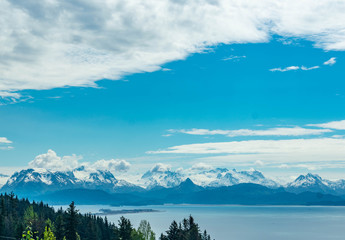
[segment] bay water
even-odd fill
[[[211,234],[212,239],[221,240],[328,240],[345,240],[345,207],[321,206],[248,206],[226,205],[172,205],[150,206],[129,206],[115,207],[103,205],[76,205],[81,213],[99,213],[99,209],[109,209],[114,211],[140,209],[147,209],[158,210],[158,212],[147,212],[124,214],[114,214],[106,215],[109,221],[117,223],[120,217],[123,216],[129,219],[136,228],[139,225],[140,221],[144,219],[149,221],[158,238],[161,233],[166,231],[173,220],[179,221],[192,215],[202,230],[205,229]],[[61,206],[65,209],[68,206]]]

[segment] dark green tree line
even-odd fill
[[[199,226],[195,223],[194,219],[191,215],[188,219],[183,219],[183,221],[179,224],[175,221],[172,222],[170,226],[168,231],[166,231],[166,235],[161,233],[160,240],[211,240],[211,238],[207,231],[201,232]]]
[[[0,238],[14,239],[41,240],[136,240],[155,240],[155,234],[152,230],[149,222],[143,220],[136,230],[128,219],[121,217],[117,224],[109,222],[106,217],[102,217],[91,214],[83,214],[79,213],[73,201],[65,211],[61,208],[56,211],[53,208],[42,202],[31,202],[27,199],[19,199],[12,193],[10,194],[0,194]],[[194,221],[191,215],[188,219],[184,219],[179,225],[174,220],[167,232],[166,230],[166,235],[162,234],[160,240],[209,240],[211,239],[207,232],[201,233],[199,227]]]

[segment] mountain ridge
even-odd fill
[[[100,204],[104,204],[116,206],[133,206],[152,205],[175,204],[209,204],[213,205],[226,204],[253,205],[283,205],[338,206],[345,206],[345,200],[341,197],[328,194],[316,193],[311,192],[295,193],[287,192],[284,188],[272,189],[258,184],[246,183],[231,186],[216,188],[205,188],[198,186],[200,189],[191,192],[187,189],[194,186],[187,185],[194,185],[193,181],[186,184],[188,188],[184,186],[179,186],[171,188],[164,188],[153,190],[152,189],[145,192],[121,193],[110,193],[100,190],[78,189],[68,190],[64,190],[36,197],[35,200],[39,201],[43,200],[51,204],[66,204],[73,199],[78,205]]]
[[[1,189],[1,191],[6,192],[14,191],[21,195],[37,195],[48,192],[52,192],[63,189],[76,189],[80,188],[89,189],[99,189],[111,192],[122,191],[125,187],[125,191],[140,190],[140,187],[123,180],[117,180],[110,171],[94,170],[88,170],[84,168],[77,168],[71,171],[51,171],[46,169],[36,168],[37,169],[29,168],[13,174]]]
[[[271,189],[278,189],[283,188],[287,192],[298,194],[305,192],[310,192],[343,196],[345,195],[345,180],[331,181],[326,179],[322,179],[319,175],[309,173],[304,175],[300,175],[293,181],[284,186],[280,185],[272,180],[267,178],[259,171],[255,170],[245,171],[229,170],[225,168],[217,168],[209,170],[204,170],[197,173],[188,175],[182,173],[160,168],[156,170],[152,169],[143,174],[141,178],[146,185],[146,188],[139,185],[134,184],[122,179],[118,179],[109,171],[89,169],[84,166],[68,171],[52,171],[44,169],[26,169],[15,173],[10,177],[5,185],[1,188],[1,192],[15,192],[21,196],[38,196],[52,193],[63,190],[78,189],[94,190],[92,189],[102,190],[109,193],[121,193],[125,194],[130,193],[146,192],[148,194],[155,192],[168,193],[170,189],[174,189],[176,194],[180,194],[186,188],[190,193],[205,190],[209,190],[249,183],[264,186]]]

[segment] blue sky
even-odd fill
[[[256,168],[272,175],[293,175],[310,171],[330,176],[341,177],[345,164],[345,140],[344,136],[345,123],[341,122],[344,118],[345,95],[343,38],[339,34],[339,26],[319,25],[320,31],[315,34],[313,26],[300,22],[301,29],[284,28],[282,22],[274,20],[280,23],[268,31],[263,31],[261,26],[249,33],[245,32],[234,39],[223,40],[226,36],[201,29],[200,40],[190,32],[191,44],[185,39],[184,32],[178,32],[186,45],[183,49],[173,46],[169,49],[169,41],[162,45],[150,46],[150,51],[140,49],[138,56],[132,59],[133,66],[112,56],[102,55],[94,50],[80,50],[77,43],[73,49],[65,50],[73,57],[68,68],[58,62],[54,64],[50,49],[62,42],[41,51],[49,57],[46,65],[35,66],[24,62],[8,62],[9,70],[2,75],[0,87],[2,102],[0,109],[0,137],[6,138],[1,145],[0,156],[3,169],[26,167],[35,157],[52,149],[60,156],[78,155],[80,162],[94,162],[101,159],[122,159],[130,163],[133,172],[150,169],[157,161],[175,167],[189,168],[194,164],[202,162],[209,165],[243,169]],[[262,150],[274,140],[280,147],[266,150],[269,154],[236,149],[234,145],[226,146],[217,152],[212,152],[209,143],[247,142],[254,140],[263,140]],[[286,154],[285,149],[294,149],[300,139],[321,141],[304,144],[306,149]],[[20,6],[29,12],[28,16],[43,21],[35,11],[43,6]],[[46,55],[38,55],[30,48],[24,56],[30,58],[32,54],[39,64]],[[130,40],[123,46],[134,49],[139,48],[136,42],[132,44]],[[249,148],[261,145],[254,141],[243,146]],[[194,144],[203,144],[196,154],[193,149]],[[84,66],[85,61],[98,68],[91,68],[88,76],[88,65]],[[145,36],[142,41],[150,41],[150,36],[154,39],[155,35]],[[309,125],[333,122],[338,121],[332,125]],[[30,45],[32,35],[23,46]],[[20,10],[8,3],[6,7]],[[93,30],[99,26],[85,26]],[[91,39],[80,33],[80,38]],[[122,54],[134,55],[117,49]],[[325,33],[322,28],[334,30]],[[291,142],[278,142],[281,140],[291,140]],[[234,148],[233,152],[224,149]],[[132,29],[138,27],[135,22]],[[86,20],[79,20],[86,24]]]
[[[242,136],[230,138],[222,136],[204,136],[180,134],[171,134],[168,129],[226,129],[230,130],[243,129],[265,129],[277,127],[303,126],[307,124],[328,122],[345,119],[345,113],[341,110],[345,103],[343,73],[342,52],[326,52],[321,49],[314,48],[310,42],[300,41],[287,45],[276,39],[269,43],[253,44],[221,45],[199,54],[194,54],[186,59],[164,65],[165,71],[129,75],[118,81],[98,81],[99,88],[82,88],[78,87],[36,91],[24,91],[23,95],[32,96],[31,100],[1,106],[1,131],[13,144],[14,149],[1,151],[2,158],[6,160],[4,166],[24,166],[37,155],[52,149],[60,155],[82,154],[84,161],[115,158],[126,159],[131,162],[153,164],[157,161],[169,163],[175,166],[188,167],[200,156],[165,156],[152,156],[146,152],[178,145],[198,143],[267,139],[293,139],[295,136]],[[268,70],[279,67],[296,66],[320,66],[319,70],[274,72]],[[336,56],[336,64],[329,66],[322,63]],[[232,56],[243,56],[230,60],[223,60]],[[316,136],[305,135],[297,138],[311,138]],[[334,131],[320,136],[333,136]],[[228,164],[220,163],[232,168],[231,160]],[[180,159],[189,158],[190,163]]]

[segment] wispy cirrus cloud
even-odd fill
[[[218,166],[247,167],[254,167],[252,166],[280,169],[306,169],[310,170],[331,169],[345,169],[345,139],[323,138],[315,139],[300,139],[278,140],[254,140],[242,141],[220,142],[213,142],[196,144],[178,145],[161,150],[149,151],[148,154],[181,155],[186,157],[190,155],[195,161]]]
[[[322,138],[275,139],[265,140],[247,140],[239,141],[217,142],[195,143],[182,145],[178,145],[162,149],[147,152],[148,154],[162,156],[162,155],[175,156],[182,156],[186,159],[191,158],[197,163],[201,162],[208,166],[228,166],[240,168],[254,166],[267,169],[285,169],[290,172],[297,171],[297,169],[306,169],[310,171],[314,171],[324,169],[345,169],[345,138],[322,137]]]
[[[0,150],[11,150],[15,148],[11,146],[0,146]]]
[[[21,95],[19,93],[4,91],[0,91],[0,97],[4,99],[9,98],[15,101],[17,99],[21,98]]]
[[[180,133],[192,135],[222,135],[230,137],[249,136],[295,136],[316,135],[320,135],[326,133],[333,132],[329,129],[316,129],[297,127],[281,127],[279,128],[272,128],[261,130],[244,129],[232,130],[220,130],[198,129],[196,128],[188,130],[184,129],[171,129],[167,131],[171,134],[174,133]]]
[[[111,0],[100,3],[96,0],[84,1],[53,1],[49,0],[35,1],[16,1],[2,0],[0,4],[0,13],[2,21],[0,21],[0,91],[16,99],[15,92],[25,89],[47,89],[70,86],[80,86],[95,87],[98,80],[103,79],[117,80],[128,74],[160,70],[164,63],[187,58],[189,54],[205,51],[207,47],[219,44],[268,42],[272,35],[305,39],[315,42],[315,46],[328,50],[345,50],[345,2],[334,0],[315,1],[311,0],[292,0],[288,2],[281,0],[266,0],[262,1],[242,0],[229,1],[225,0],[214,1],[206,0],[177,1],[137,0],[127,1]],[[283,71],[293,70],[295,66],[279,69]]]
[[[315,163],[317,164],[282,164],[277,167],[282,169],[295,168],[303,168],[307,169],[311,171],[319,170],[324,168],[328,166],[334,167],[334,165],[327,165],[319,164]]]
[[[9,145],[13,143],[12,141],[5,137],[0,137],[0,150],[9,150],[13,149],[13,146]]]
[[[300,69],[304,71],[307,71],[316,69],[321,68],[319,66],[307,67],[302,66]]]
[[[31,99],[32,99],[32,97],[27,95],[25,96],[16,92],[8,91],[0,91],[0,106],[3,105],[12,104],[27,101]]]
[[[241,56],[231,55],[231,56],[224,58],[223,57],[223,61],[228,61],[232,60],[233,61],[240,61],[238,60],[244,59],[247,57],[243,55]]]
[[[331,66],[335,64],[336,63],[336,59],[337,58],[333,57],[323,63],[324,65],[328,65]]]
[[[13,142],[11,141],[5,137],[0,137],[0,143],[2,143],[9,144]]]
[[[288,66],[290,67],[280,68],[274,68],[269,70],[273,72],[279,71],[277,72],[282,72],[291,71],[298,70],[301,68],[298,66]]]
[[[333,121],[325,123],[317,124],[309,124],[306,126],[318,127],[322,128],[326,128],[340,130],[345,130],[345,120],[342,120],[338,121]]]
[[[253,140],[241,141],[219,142],[181,145],[170,147],[164,150],[151,151],[148,153],[156,153],[154,154],[163,153],[196,154],[289,154],[294,154],[298,153],[302,155],[308,154],[324,156],[328,154],[330,155],[326,159],[335,158],[345,160],[345,139],[325,138],[318,138],[314,139],[300,139],[278,140]]]
[[[284,68],[278,67],[280,68],[275,68],[269,69],[269,71],[274,72],[281,72],[294,71],[299,70],[306,71],[318,69],[321,67],[317,65],[315,66],[310,67],[300,66],[289,66]],[[336,63],[336,59],[337,58],[333,57],[323,63],[323,65],[327,65],[331,66],[335,64]]]
[[[305,127],[281,127],[261,129],[245,129],[229,130],[217,129],[213,130],[207,129],[172,129],[168,130],[169,134],[174,134],[179,133],[198,136],[219,135],[230,137],[245,137],[246,140],[226,141],[217,142],[215,137],[212,142],[205,142],[203,137],[203,143],[195,143],[171,146],[164,149],[160,149],[147,152],[148,154],[162,156],[173,156],[193,159],[195,163],[203,162],[207,165],[246,167],[258,167],[268,169],[275,169],[284,168],[291,172],[296,171],[296,169],[306,169],[312,171],[324,169],[341,169],[345,168],[345,139],[341,132],[345,127],[345,120],[315,124],[306,124]],[[249,138],[254,136],[266,138],[258,140]],[[289,140],[283,137],[289,135]]]
[[[312,70],[320,68],[319,66],[307,67],[303,66],[299,67],[301,66],[288,66],[290,67],[280,68],[274,68],[269,70],[269,71],[274,72],[283,72],[299,70],[306,71]]]
[[[0,91],[0,105],[5,105],[9,103],[14,103],[19,102],[22,97],[22,95],[18,93],[14,92],[6,91]]]

